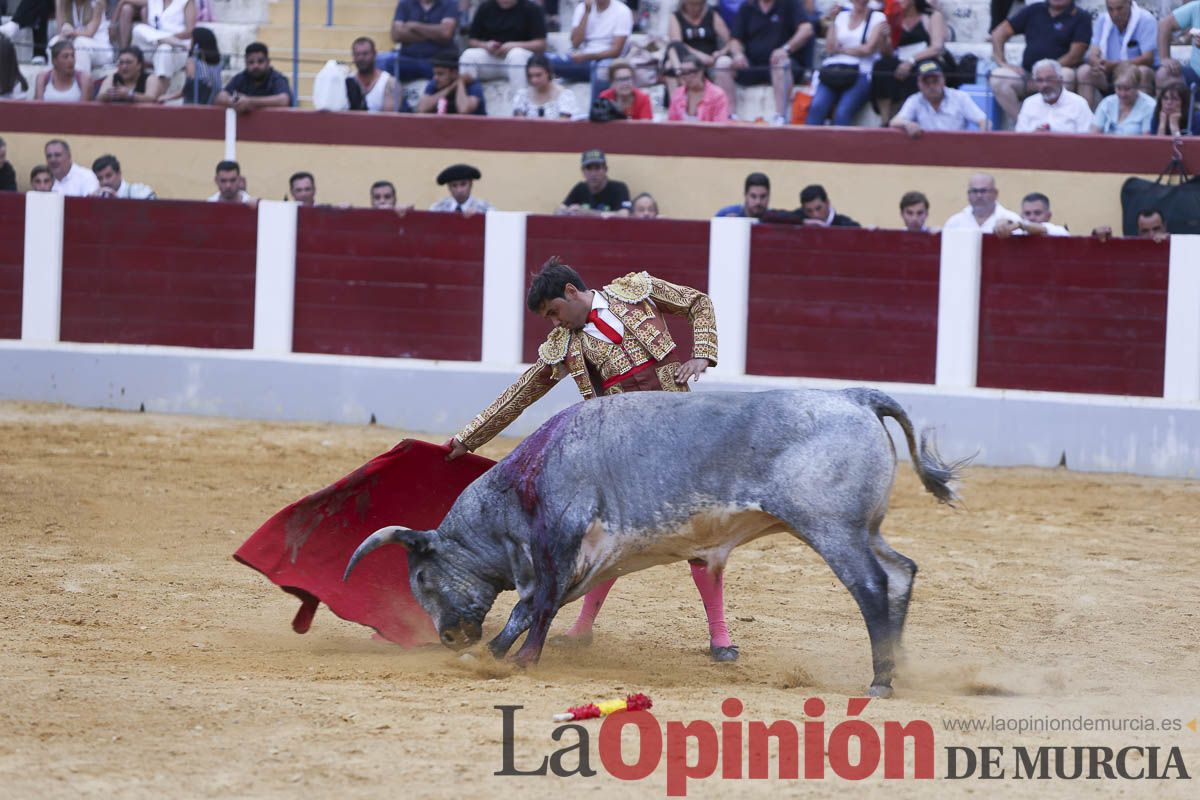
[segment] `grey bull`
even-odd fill
[[[443,643],[457,649],[480,639],[484,620],[500,591],[514,589],[520,594],[506,625],[488,645],[495,657],[503,657],[523,633],[529,633],[514,659],[523,665],[538,660],[556,611],[608,578],[679,560],[702,559],[714,570],[722,570],[733,548],[768,534],[788,531],[818,552],[857,601],[866,622],[873,654],[872,696],[890,695],[896,648],[904,625],[917,564],[889,547],[880,532],[895,474],[896,454],[882,418],[893,417],[903,429],[921,483],[941,502],[951,503],[961,463],[945,464],[925,436],[918,447],[910,419],[893,398],[872,389],[787,391],[745,393],[631,393],[578,404],[557,414],[463,492],[436,531],[415,531],[396,526],[379,529],[361,544],[345,569],[347,581],[357,561],[383,544],[399,543],[407,548],[411,591],[434,622]]]

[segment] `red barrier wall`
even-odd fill
[[[932,383],[935,379],[940,237],[895,231],[865,231],[854,229],[822,229],[759,224],[752,230],[747,367],[748,374],[823,377],[855,380]]]
[[[981,299],[978,386],[985,387],[1153,396],[1162,395],[1165,345],[1169,245],[1139,240],[1116,240],[1105,243],[1085,238],[998,239],[988,236],[984,240]]]
[[[705,221],[614,219],[538,216],[527,218],[526,245],[527,289],[529,284],[528,275],[538,270],[550,256],[558,256],[577,271],[590,288],[601,286],[632,271],[646,271],[659,278],[707,292],[709,224]],[[527,311],[524,324],[523,359],[528,362],[536,361],[538,348],[550,330],[549,322]],[[691,357],[692,339],[690,324],[685,317],[665,315],[681,361]]]
[[[481,356],[483,265],[485,216],[464,217],[454,214],[411,212],[402,218],[389,211],[318,208],[299,210],[293,350],[301,352],[477,361]]]
[[[168,201],[103,200],[88,198],[67,198],[65,211],[61,337],[64,341],[170,345],[215,348],[252,348],[257,214],[247,206]]]
[[[19,339],[21,335],[21,319],[23,280],[25,201],[24,195],[10,192],[0,192],[0,247],[0,339]]]

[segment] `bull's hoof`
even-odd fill
[[[739,649],[737,645],[723,646],[710,645],[710,654],[713,661],[720,663],[737,661],[739,657]]]
[[[868,696],[875,698],[886,699],[893,697],[893,688],[889,685],[872,685],[868,691]]]
[[[514,666],[522,670],[527,669],[536,665],[538,661],[538,654],[534,653],[529,653],[521,650],[508,659]]]

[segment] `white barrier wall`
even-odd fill
[[[29,194],[25,229],[35,231],[39,245],[26,250],[22,340],[0,342],[0,398],[94,407],[283,420],[317,420],[361,424],[374,417],[379,423],[446,438],[469,420],[519,374],[524,307],[525,215],[511,212],[490,212],[486,223],[483,312],[480,327],[483,363],[291,354],[297,209],[288,203],[263,203],[260,209],[253,350],[212,350],[129,345],[88,345],[58,342],[61,301],[63,206],[58,196]],[[935,385],[875,384],[902,402],[918,424],[936,427],[947,457],[977,453],[980,464],[1055,466],[1064,458],[1070,468],[1183,477],[1200,477],[1200,237],[1174,236],[1171,247],[1164,398],[1143,398],[982,389],[974,387],[978,335],[981,249],[978,234],[943,235]],[[710,226],[710,289],[720,320],[722,359],[720,367],[704,377],[697,390],[756,390],[784,387],[839,388],[853,382],[744,376],[748,319],[750,220],[713,220]],[[556,411],[578,400],[571,385],[562,385],[537,404],[510,428],[512,434],[525,435]]]

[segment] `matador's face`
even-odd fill
[[[556,327],[564,327],[570,330],[580,330],[587,324],[587,317],[591,307],[591,292],[582,292],[573,285],[568,283],[564,289],[564,297],[543,302],[538,313]]]

